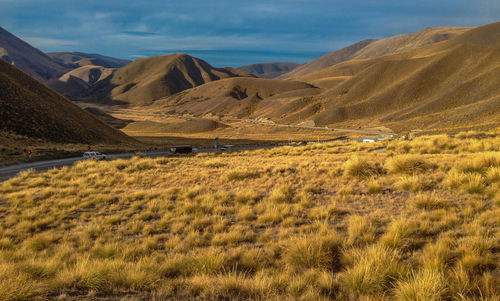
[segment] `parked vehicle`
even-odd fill
[[[193,152],[193,149],[191,145],[178,145],[170,148],[171,153],[178,154],[189,154]]]
[[[83,155],[83,159],[103,160],[105,160],[107,159],[106,155],[99,152],[95,152],[89,151],[91,152],[85,152]]]

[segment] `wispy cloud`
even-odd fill
[[[32,45],[38,48],[64,48],[70,46],[79,46],[80,44],[78,41],[61,39],[50,38],[40,37],[22,37],[23,39]]]
[[[95,52],[123,58],[137,57],[170,50],[175,51],[182,50],[206,55],[210,63],[220,66],[246,64],[251,60],[255,62],[275,60],[295,60],[300,63],[310,60],[314,55],[323,54],[367,38],[381,38],[400,33],[409,33],[430,26],[476,26],[496,21],[500,15],[500,0],[443,0],[438,2],[429,0],[415,1],[385,0],[282,0],[264,1],[260,0],[176,1],[89,0],[85,1],[43,0],[0,0],[0,25],[44,51],[71,51]]]

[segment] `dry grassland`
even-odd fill
[[[331,143],[253,151],[151,159],[139,158],[106,162],[85,161],[73,166],[41,173],[26,171],[0,185],[0,300],[16,300],[32,298],[128,298],[245,300],[249,299],[354,300],[500,300],[500,138],[497,134],[463,133],[455,137],[441,136],[420,137],[412,141],[384,141],[370,144],[352,143]],[[387,146],[386,153],[376,153],[371,150]]]

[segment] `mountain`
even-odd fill
[[[299,65],[295,63],[284,62],[282,63],[265,63],[255,64],[244,66],[237,68],[239,69],[252,74],[258,77],[263,78],[269,78],[267,79],[275,78],[281,75],[289,72],[296,68]]]
[[[397,130],[420,128],[497,127],[500,119],[500,87],[497,82],[500,77],[500,22],[468,30],[448,40],[376,58],[351,60],[296,78],[321,87],[323,92],[310,98],[308,103],[296,111],[314,107],[321,109],[307,117],[319,125],[364,126],[385,125]],[[291,111],[284,117],[267,113],[267,117],[292,122],[299,122],[304,120],[288,118],[295,113]]]
[[[0,133],[12,133],[31,138],[36,138],[54,142],[69,143],[103,143],[107,144],[130,143],[137,143],[133,139],[121,132],[112,128],[60,95],[3,60],[0,60]]]
[[[240,70],[229,68],[214,68],[203,60],[179,53],[167,55],[138,59],[113,73],[109,80],[109,91],[107,98],[113,101],[119,101],[136,105],[150,104],[154,101],[206,83],[232,77],[248,77],[252,75]]]
[[[381,40],[361,41],[343,55],[355,57],[308,74],[288,80],[249,78],[230,78],[204,84],[156,101],[155,105],[160,106],[163,111],[180,114],[187,113],[197,116],[210,115],[220,115],[254,119],[260,118],[286,124],[299,124],[303,123],[334,127],[363,127],[386,126],[397,131],[408,131],[414,129],[455,129],[494,128],[500,126],[500,54],[500,22],[472,29],[452,28],[427,29],[411,35],[396,36],[388,41]],[[343,56],[337,52],[334,58],[338,59]]]
[[[101,55],[97,54],[90,54],[78,52],[52,52],[46,54],[50,57],[55,61],[61,64],[68,65],[75,65],[76,68],[83,66],[93,65],[102,67],[107,68],[119,68],[123,67],[131,62],[130,60],[119,59],[111,57]]]
[[[315,94],[318,89],[308,84],[302,82],[255,78],[243,77],[238,78],[229,78],[211,82],[184,91],[166,98],[157,101],[155,104],[161,106],[163,110],[179,113],[188,113],[196,115],[203,115],[207,114],[218,115],[231,115],[239,117],[247,117],[252,115],[255,109],[261,106],[264,99],[272,98],[283,94],[288,98],[294,97],[295,92],[299,95],[310,94]]]
[[[447,40],[460,34],[470,29],[466,27],[438,27],[436,28],[429,28],[409,34],[401,34],[391,37],[379,40],[373,39],[365,40],[354,44],[342,49],[335,51],[315,60],[300,66],[292,71],[281,76],[280,79],[297,78],[308,74],[337,64],[346,61],[356,59],[361,59],[378,57],[411,49]]]
[[[0,27],[0,57],[9,63],[14,65],[36,79],[41,81],[45,81],[52,78],[57,78],[71,69],[54,61],[48,56],[39,50],[33,47],[4,29]]]

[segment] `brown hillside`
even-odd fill
[[[254,75],[261,78],[269,78],[267,79],[275,78],[283,74],[287,73],[298,67],[299,65],[295,63],[283,62],[285,63],[267,63],[255,64],[239,67],[238,69],[245,71]]]
[[[12,133],[32,138],[37,138],[55,142],[80,143],[105,143],[109,144],[124,143],[134,143],[135,141],[121,132],[110,127],[95,117],[83,110],[60,95],[46,87],[19,70],[0,59],[0,131]]]
[[[79,67],[89,65],[93,65],[102,67],[107,68],[120,68],[130,63],[132,61],[110,57],[97,54],[90,54],[78,52],[52,52],[46,54],[57,62],[67,65],[75,65],[75,67]]]
[[[116,69],[93,65],[86,65],[70,71],[61,76],[59,80],[63,82],[68,82],[71,77],[78,78],[88,84],[92,85],[110,76]]]
[[[55,78],[60,76],[71,69],[54,61],[47,55],[23,41],[4,29],[0,27],[0,57],[9,63],[14,65],[31,76],[41,81],[45,81],[51,78]]]
[[[250,116],[263,99],[277,96],[283,93],[288,93],[287,97],[293,97],[293,90],[300,95],[311,93],[310,90],[319,90],[308,84],[294,81],[284,81],[267,79],[251,78],[229,78],[205,84],[201,86],[190,89],[156,102],[166,109],[181,113],[189,113],[197,115],[209,114],[222,115],[230,114],[241,117],[246,116]]]
[[[348,61],[299,78],[311,83],[326,82],[338,78],[337,82],[321,87],[326,90],[320,95],[312,98],[306,106],[297,108],[297,112],[313,107],[321,109],[309,116],[319,125],[332,124],[359,124],[363,125],[384,124],[400,130],[411,128],[438,128],[500,123],[500,87],[498,83],[500,76],[500,23],[495,23],[468,31],[450,40],[378,58]],[[300,122],[301,118],[289,119],[296,112],[292,111],[280,119],[290,122]],[[277,115],[267,114],[276,119]]]
[[[373,58],[404,51],[450,39],[470,29],[463,27],[438,27],[436,28],[429,28],[409,34],[402,34],[387,38],[378,40],[368,40],[362,41],[337,51],[328,54],[316,60],[300,66],[291,72],[283,75],[279,78],[298,78],[345,61],[357,59]]]
[[[110,94],[111,99],[139,105],[151,103],[156,100],[205,83],[232,77],[238,77],[244,75],[251,76],[243,71],[237,72],[229,68],[214,68],[204,61],[184,54],[173,54],[162,56],[139,59],[120,69],[115,72],[110,82],[114,87]]]

